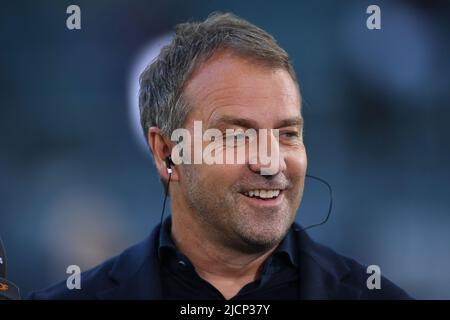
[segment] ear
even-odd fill
[[[152,152],[157,170],[162,179],[168,182],[169,176],[165,161],[167,157],[171,156],[172,144],[170,140],[169,140],[163,135],[158,127],[150,127],[147,134],[148,143]],[[179,179],[177,170],[173,164],[172,166],[171,181],[178,181]]]

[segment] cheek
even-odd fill
[[[289,157],[286,162],[287,168],[287,170],[289,174],[292,178],[294,180],[302,181],[304,180],[307,168],[307,156],[305,151],[301,151],[303,152],[298,152]]]
[[[218,192],[233,185],[237,181],[241,175],[239,170],[238,165],[201,165],[201,168],[199,168],[199,175],[201,183],[212,191]]]
[[[299,158],[299,165],[301,169],[303,175],[306,174],[307,166],[307,157],[306,152],[302,152],[302,154]]]

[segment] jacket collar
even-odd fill
[[[301,299],[327,299],[356,298],[360,296],[361,291],[343,283],[344,278],[350,274],[351,270],[343,259],[332,250],[313,241],[298,224],[292,224],[299,251],[299,284]],[[160,230],[158,225],[144,241],[124,251],[117,259],[109,273],[109,277],[116,286],[100,293],[97,296],[102,299],[148,299],[157,300],[163,298],[160,277],[160,270],[158,250]]]
[[[346,299],[359,298],[362,291],[354,287],[349,286],[344,282],[345,278],[351,274],[351,270],[342,257],[330,249],[313,241],[299,224],[294,223],[293,227],[296,234],[300,257],[299,276],[300,286],[300,296],[304,299]]]

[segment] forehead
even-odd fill
[[[288,72],[282,69],[272,69],[251,62],[226,52],[222,52],[214,56],[199,68],[191,77],[184,90],[185,97],[193,107],[186,121],[201,120],[207,123],[214,122],[224,116],[250,118],[261,127],[272,127],[274,122],[279,122],[287,118],[300,117],[300,107],[301,101],[298,88]]]

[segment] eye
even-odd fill
[[[245,144],[247,140],[248,137],[243,130],[237,130],[236,131],[226,134],[223,135],[224,140],[223,141],[224,145],[227,146],[233,147],[237,146],[241,146]]]
[[[289,131],[285,132],[282,132],[281,135],[287,138],[298,138],[300,136],[298,132],[296,131]]]

